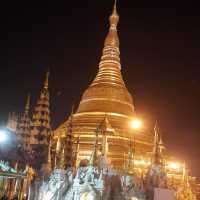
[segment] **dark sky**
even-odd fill
[[[198,3],[194,1],[148,1],[118,0],[120,18],[119,33],[121,44],[121,56],[123,76],[129,90],[133,96],[137,114],[142,117],[147,127],[151,124],[158,118],[165,143],[171,153],[188,162],[193,174],[200,176],[198,169],[200,162],[200,125],[199,121],[200,109],[200,19]],[[52,124],[56,127],[67,118],[73,103],[77,106],[82,94],[96,74],[105,36],[108,29],[108,18],[113,4],[112,0],[56,1],[31,1],[9,1],[1,3],[0,20],[0,92],[0,123],[6,122],[8,111],[22,112],[28,91],[32,93],[32,105],[34,105],[46,71],[49,67],[51,74],[50,81]]]

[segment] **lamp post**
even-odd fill
[[[135,119],[131,121],[130,126],[133,131],[134,129],[133,134],[133,154],[132,152],[133,165],[132,165],[134,169],[135,152],[136,146],[135,134],[137,130],[138,131],[140,128],[141,130],[142,125],[142,121],[139,119]],[[132,136],[131,134],[130,141],[132,141]]]

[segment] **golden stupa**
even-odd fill
[[[143,131],[141,131],[136,134],[130,127],[130,122],[135,116],[133,99],[126,87],[121,74],[120,54],[119,45],[120,45],[118,36],[117,27],[119,19],[115,3],[113,11],[109,19],[110,25],[109,31],[106,37],[97,75],[89,87],[84,92],[77,110],[73,115],[73,134],[75,147],[77,139],[79,141],[78,154],[78,160],[87,159],[91,156],[91,153],[95,139],[96,131],[97,127],[104,121],[106,122],[107,126],[112,128],[105,129],[105,132],[107,144],[107,156],[113,165],[117,167],[121,166],[124,161],[125,157],[127,158],[128,147],[130,138],[135,134],[136,154],[137,155],[152,151],[152,135],[148,134]],[[67,121],[54,131],[54,138],[65,137],[66,133],[66,128],[69,122]],[[99,151],[105,148],[102,147],[103,140],[102,133],[99,136]]]

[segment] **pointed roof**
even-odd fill
[[[47,72],[45,76],[44,84],[40,92],[40,95],[37,101],[37,103],[34,109],[32,120],[31,129],[31,145],[34,152],[34,159],[32,160],[36,161],[37,160],[38,161],[33,164],[36,166],[34,166],[37,170],[41,168],[42,164],[44,164],[45,161],[48,155],[48,149],[51,133],[51,128],[50,121],[51,123],[50,114],[50,108],[49,95],[48,84],[49,72]]]
[[[49,69],[46,74],[44,85],[44,89],[48,90],[46,89],[48,89],[49,81],[49,73],[50,75]]]
[[[154,128],[154,147],[153,151],[154,157],[154,164],[160,164],[160,154],[161,152],[160,153],[159,141],[160,143],[159,138],[159,133],[158,122],[156,121]]]
[[[40,127],[47,130],[47,132],[49,132],[51,128],[50,125],[50,115],[49,104],[50,106],[49,99],[48,83],[49,75],[49,71],[48,71],[45,76],[44,86],[43,87],[40,92],[40,96],[38,100],[34,110],[32,128],[36,127]]]
[[[30,107],[30,92],[27,97],[27,100],[25,108],[25,112],[26,114],[29,113]]]
[[[112,13],[109,18],[109,30],[104,42],[104,46],[103,51],[99,65],[99,70],[95,78],[89,87],[84,93],[81,100],[78,110],[78,113],[87,112],[108,112],[124,114],[129,115],[133,115],[134,109],[132,97],[128,91],[123,80],[121,72],[120,53],[119,47],[120,45],[117,29],[119,18],[117,11],[116,0],[115,2]]]
[[[18,119],[18,123],[17,127],[16,132],[18,136],[19,141],[22,146],[22,147],[25,151],[29,152],[31,151],[30,142],[30,135],[31,127],[30,129],[31,123],[29,109],[30,111],[30,94],[28,94],[24,112],[20,115]]]
[[[117,8],[116,1],[115,1],[112,14],[111,15],[109,18],[109,20],[110,26],[109,31],[104,43],[104,46],[110,46],[114,47],[119,48],[119,40],[117,31],[117,27],[119,20],[119,16],[117,12]]]

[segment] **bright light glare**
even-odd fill
[[[7,134],[5,130],[0,130],[0,143],[2,143],[6,141],[7,139]]]
[[[180,164],[175,162],[171,162],[170,164],[169,162],[169,168],[174,170],[178,170],[182,167],[181,166]]]
[[[137,129],[141,128],[142,124],[141,120],[137,119],[134,119],[131,123],[131,128],[136,129]]]

